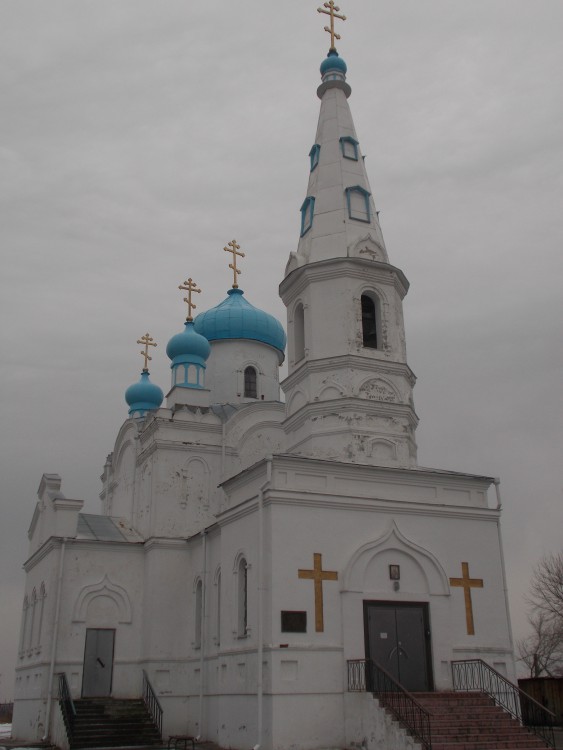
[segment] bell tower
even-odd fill
[[[390,264],[348,101],[352,90],[346,81],[347,65],[332,45],[320,68],[322,80],[317,92],[321,102],[317,133],[309,155],[309,178],[306,196],[301,206],[301,226],[297,251],[290,255],[280,293],[288,315],[288,376],[281,385],[286,395],[287,410],[284,425],[289,453],[366,464],[407,467],[416,465],[415,431],[418,422],[412,396],[415,378],[407,363],[402,304],[409,285],[402,271]],[[331,42],[337,38],[331,17]]]

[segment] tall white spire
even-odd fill
[[[300,265],[330,258],[357,256],[375,258],[387,262],[388,258],[366,169],[360,143],[357,136],[348,102],[351,90],[346,80],[347,65],[335,50],[331,50],[321,66],[322,82],[317,91],[321,104],[316,137],[310,153],[310,171],[307,191],[301,210],[302,216],[300,237],[297,252],[291,256],[287,272]]]
[[[322,80],[317,92],[321,100],[319,121],[314,144],[309,155],[309,182],[301,210],[301,226],[297,251],[291,255],[279,290],[288,312],[288,376],[282,385],[286,394],[287,416],[284,424],[290,452],[348,462],[403,466],[416,466],[415,430],[418,422],[411,396],[415,378],[407,363],[402,304],[409,285],[402,271],[390,265],[361,151],[348,102],[351,90],[346,80],[347,66],[332,46],[320,69]]]

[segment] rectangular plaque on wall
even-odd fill
[[[307,633],[307,613],[304,611],[281,611],[281,628],[282,632]]]

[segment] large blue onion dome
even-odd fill
[[[158,386],[150,382],[148,370],[143,370],[139,381],[127,388],[125,395],[125,399],[129,407],[129,416],[137,415],[144,416],[147,411],[158,409],[161,405],[164,397],[163,392]]]
[[[286,334],[280,322],[271,315],[255,307],[244,298],[244,292],[238,288],[232,288],[227,292],[228,296],[217,306],[198,315],[195,320],[195,330],[211,341],[230,339],[243,339],[260,341],[275,348],[283,355],[286,343]]]
[[[167,345],[166,350],[167,355],[172,362],[171,367],[181,364],[195,364],[205,367],[205,363],[210,353],[210,344],[206,337],[195,331],[194,321],[186,320],[184,331],[177,334],[170,339]]]
[[[326,57],[321,64],[320,69],[321,75],[323,76],[330,71],[337,71],[346,76],[347,70],[347,66],[344,60],[340,58],[337,51],[333,49],[331,49]]]

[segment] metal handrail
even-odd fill
[[[146,671],[143,668],[143,700],[152,717],[154,722],[158,729],[160,736],[162,737],[163,714],[163,710],[159,700],[150,682]]]
[[[514,685],[496,670],[480,659],[452,661],[452,668],[453,688],[457,691],[481,691],[488,695],[498,705],[551,747],[555,747],[555,742],[553,728],[555,721],[555,715],[519,688]]]
[[[71,694],[70,689],[66,675],[67,674],[63,672],[58,674],[58,698],[68,738],[72,740],[72,736],[76,715],[76,709]]]
[[[431,735],[430,715],[403,686],[399,683],[382,667],[372,660],[348,660],[348,691],[372,692],[379,701],[381,705],[388,709],[410,734],[420,741],[425,750],[432,750]]]

